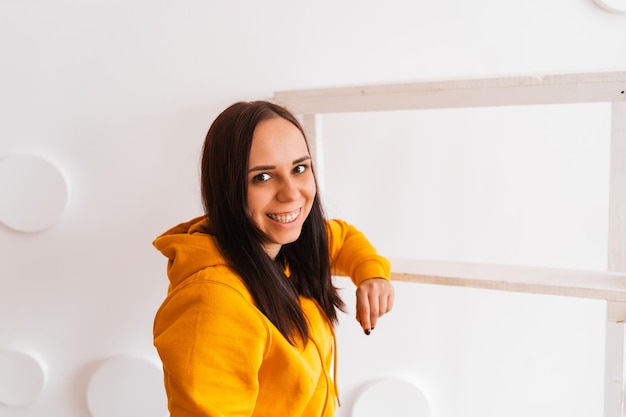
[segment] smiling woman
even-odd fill
[[[336,379],[337,352],[334,330],[338,312],[345,306],[331,280],[331,272],[351,277],[357,288],[356,318],[367,336],[374,329],[380,316],[391,311],[395,292],[389,281],[390,265],[357,229],[342,220],[325,220],[309,149],[302,127],[287,109],[266,101],[233,104],[219,115],[210,128],[203,148],[201,190],[206,215],[176,226],[155,240],[155,245],[168,259],[169,293],[156,315],[154,326],[154,342],[162,361],[171,416],[333,416],[338,398]]]
[[[311,158],[303,135],[296,126],[284,119],[277,117],[261,121],[254,130],[249,160],[251,168],[249,172],[250,182],[248,187],[247,204],[253,223],[268,237],[263,243],[265,250],[271,258],[275,258],[283,245],[294,242],[299,236],[304,221],[310,213],[316,193],[315,179],[311,167]]]

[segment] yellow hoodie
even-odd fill
[[[300,297],[301,306],[310,326],[310,338],[307,344],[291,345],[267,318],[257,308],[243,281],[226,264],[213,237],[202,232],[205,217],[199,217],[171,229],[156,239],[154,244],[168,259],[169,291],[154,320],[154,342],[163,363],[164,379],[171,417],[329,417],[334,415],[337,398],[336,386],[330,375],[331,364],[336,364],[336,349],[332,325],[314,300]],[[390,265],[354,227],[340,220],[327,221],[329,233],[329,251],[334,274],[349,276],[356,285],[369,278],[389,277]]]

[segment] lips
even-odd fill
[[[299,217],[300,213],[300,209],[296,209],[296,210],[290,212],[282,213],[268,213],[267,216],[268,217],[272,220],[279,223],[291,223],[293,222]]]

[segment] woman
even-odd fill
[[[205,215],[175,227],[156,239],[154,244],[168,259],[169,292],[154,320],[154,342],[162,361],[169,409],[172,417],[252,417],[333,417],[337,400],[336,375],[331,378],[330,364],[336,365],[336,348],[333,326],[343,305],[331,280],[331,272],[350,276],[357,286],[356,317],[366,334],[374,330],[378,317],[392,309],[394,292],[388,280],[390,265],[355,228],[340,220],[325,221],[307,142],[302,128],[294,116],[284,108],[268,102],[235,103],[220,114],[209,129],[203,149],[201,183]]]

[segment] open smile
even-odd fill
[[[300,208],[293,211],[284,213],[269,213],[265,215],[275,222],[282,223],[292,223],[297,220],[300,214],[301,210]]]

